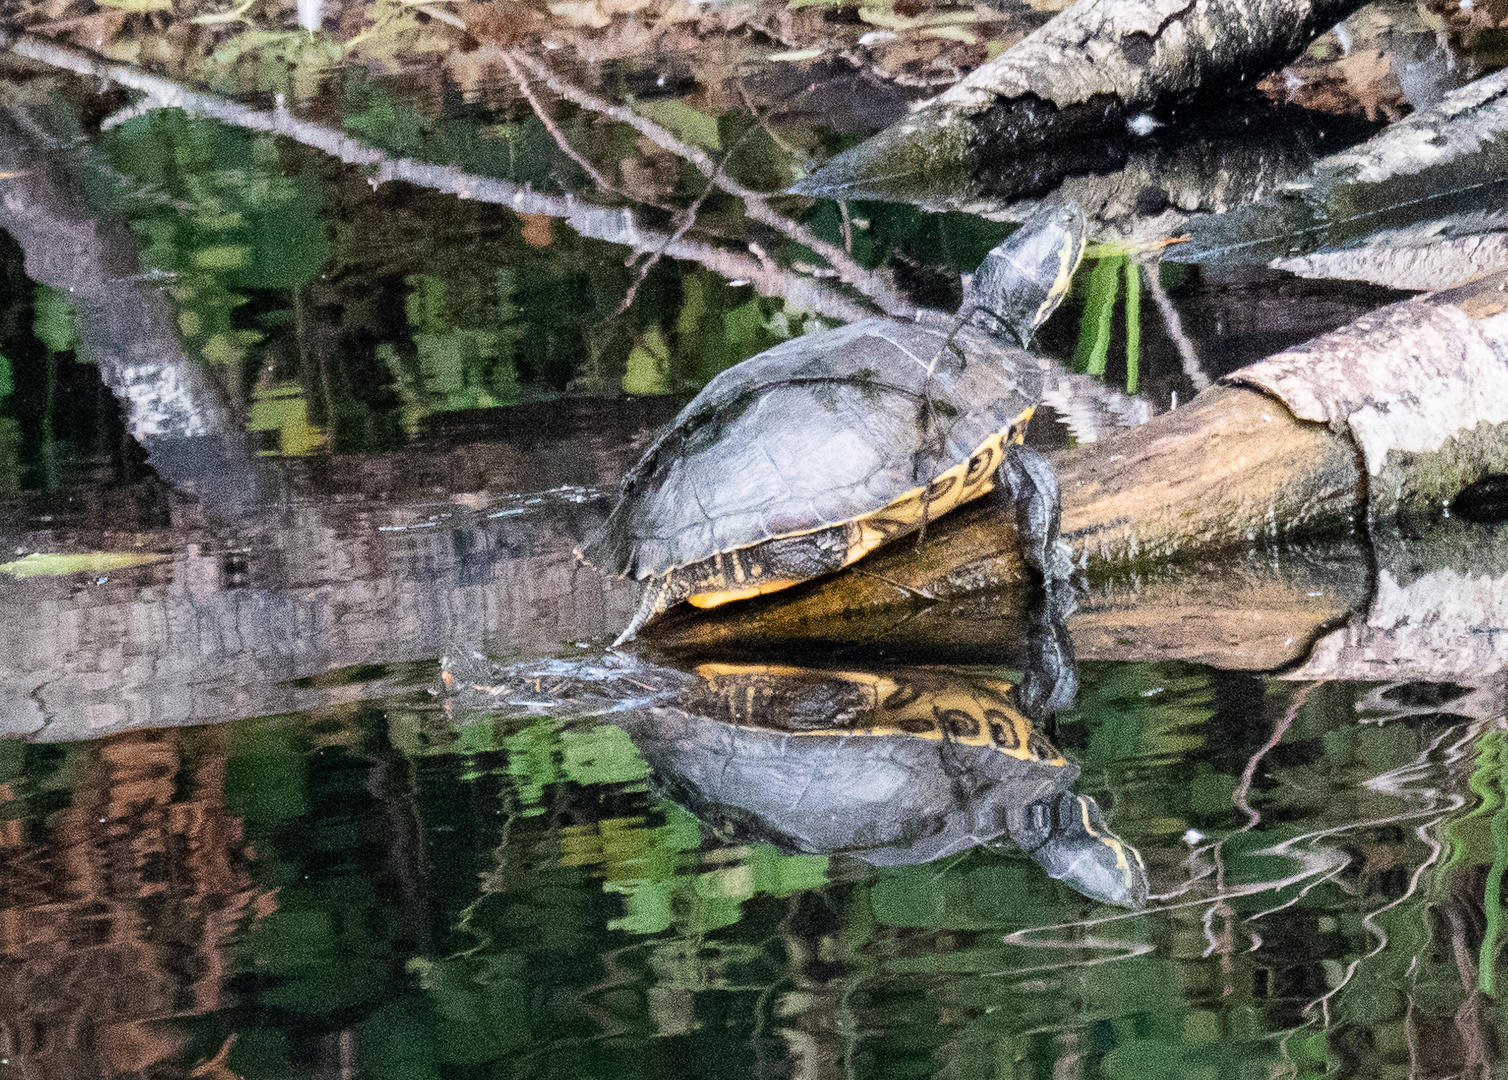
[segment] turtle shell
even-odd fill
[[[734,841],[767,840],[789,851],[849,855],[876,866],[927,863],[977,847],[1019,846],[1050,875],[1093,898],[1139,908],[1147,895],[1146,874],[1140,855],[1108,829],[1094,800],[1071,790],[1080,768],[1066,760],[1016,705],[1017,689],[987,672],[913,668],[875,672],[830,670],[769,665],[703,664],[672,701],[615,715],[644,755],[659,788]]]
[[[798,536],[870,517],[921,489],[932,503],[932,516],[989,489],[999,457],[970,470],[971,458],[1029,416],[1042,391],[1042,372],[1034,357],[958,320],[906,323],[879,318],[783,343],[720,374],[684,409],[624,479],[621,501],[581,555],[602,571],[643,579],[778,538]],[[929,490],[950,471],[946,491]]]

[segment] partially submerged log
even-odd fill
[[[1239,371],[1189,403],[1136,429],[1053,456],[1063,492],[1063,534],[1093,582],[1170,559],[1204,559],[1212,553],[1352,532],[1362,522],[1428,518],[1468,485],[1508,469],[1508,272],[1451,291],[1390,306],[1341,329]],[[977,504],[933,524],[921,541],[903,541],[878,551],[846,572],[756,601],[669,620],[648,635],[676,647],[721,647],[755,641],[898,639],[899,627],[930,607],[982,590],[1029,586],[1014,527],[996,507]]]
[[[137,240],[122,221],[98,220],[76,195],[76,189],[41,135],[17,115],[0,109],[0,229],[11,236],[24,253],[26,274],[35,281],[65,292],[74,307],[82,357],[97,365],[101,379],[121,404],[126,430],[147,452],[152,467],[169,483],[198,496],[206,508],[235,519],[278,497],[277,478],[257,456],[221,386],[188,353],[179,336],[176,312],[167,297],[140,274]]]
[[[1008,156],[1022,156],[1047,148],[1076,159],[1075,172],[1115,167],[1099,159],[1102,136],[1124,134],[1127,120],[1139,112],[1207,86],[1224,89],[1245,83],[1298,55],[1314,38],[1361,6],[1360,0],[1081,0],[917,112],[829,162],[794,190],[840,198],[870,197],[878,190],[893,190],[897,177],[907,177],[917,189],[954,183],[960,166],[972,174]]]
[[[1171,260],[1208,263],[1261,262],[1305,276],[1346,277],[1404,289],[1447,289],[1508,265],[1508,71],[1500,71],[1449,93],[1440,102],[1393,124],[1367,142],[1325,157],[1270,198],[1244,209],[1194,219],[1187,224],[1192,240],[1168,253]]]
[[[1316,163],[1339,147],[1365,139],[1376,132],[1377,124],[1356,117],[1331,115],[1273,103],[1255,94],[1236,109],[1206,109],[1142,135],[1123,126],[1080,144],[1079,153],[1065,153],[1055,144],[1033,151],[982,155],[945,173],[939,169],[922,174],[900,171],[868,179],[866,196],[911,203],[933,211],[960,211],[996,220],[1021,221],[1045,203],[1077,202],[1084,210],[1096,239],[1151,243],[1179,233],[1191,215],[1222,215],[1259,202],[1306,175]],[[828,187],[825,170],[795,187],[802,194],[848,198],[857,193],[841,185]]]

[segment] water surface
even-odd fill
[[[115,6],[21,12],[21,25],[209,96],[188,108],[130,108],[144,87],[7,54],[0,157],[0,478],[0,1077],[1110,1077],[1487,1077],[1502,1072],[1498,968],[1507,841],[1502,527],[1459,520],[1079,581],[1066,707],[1027,708],[1045,656],[1021,597],[987,594],[929,606],[867,642],[767,643],[715,658],[606,650],[637,604],[636,586],[603,578],[573,557],[657,427],[715,373],[777,342],[869,313],[955,307],[962,280],[1021,210],[798,199],[777,194],[810,168],[1045,18],[1038,10],[748,4],[644,15],[597,0],[497,22],[478,6],[329,6],[311,34],[288,8],[205,22]],[[1299,279],[1262,266],[1176,267],[1104,249],[1038,340],[1064,374],[1030,437],[1049,450],[1185,401],[1212,378],[1353,319],[1401,295],[1372,285]],[[1091,181],[1144,186],[1141,169],[1165,170],[1164,202],[1226,170],[1219,199],[1253,199],[1305,166],[1321,139],[1357,138],[1496,63],[1497,29],[1457,10],[1433,30],[1416,13],[1371,9],[1351,36],[1395,64],[1396,88],[1316,46],[1276,105],[1309,109],[1306,143],[1164,144]],[[631,106],[746,189],[740,196],[598,105]],[[577,88],[573,99],[507,67],[516,47]],[[1166,209],[1150,196],[1108,229],[1124,240]],[[906,689],[906,724],[877,709]]]

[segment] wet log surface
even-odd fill
[[[1508,468],[1508,275],[1497,275],[1453,291],[1390,306],[1327,335],[1239,371],[1184,406],[1117,436],[1053,455],[1062,490],[1062,532],[1093,583],[1176,559],[1197,567],[1215,553],[1351,534],[1361,522],[1425,519],[1464,487]],[[662,644],[683,648],[722,648],[753,643],[922,641],[933,637],[921,615],[973,593],[1012,588],[1024,591],[995,609],[1022,607],[1033,579],[1021,559],[1016,531],[1000,507],[985,502],[934,523],[922,539],[891,544],[844,573],[750,603],[670,618],[649,634]]]
[[[796,188],[804,193],[853,198],[875,193],[877,183],[892,191],[897,176],[912,176],[918,189],[951,183],[961,165],[971,172],[986,169],[1002,157],[1053,148],[1078,160],[1077,172],[1103,171],[1118,164],[1101,158],[1104,139],[1123,136],[1127,119],[1137,112],[1208,87],[1226,90],[1237,87],[1296,56],[1318,35],[1363,5],[1355,0],[1082,0],[915,113],[834,159]],[[1022,195],[1033,194],[1030,183],[1017,183]]]

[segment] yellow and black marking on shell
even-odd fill
[[[640,627],[682,601],[703,609],[778,591],[852,564],[884,544],[919,529],[952,510],[991,491],[1008,444],[1021,444],[1035,407],[1027,407],[1007,427],[992,434],[966,460],[946,469],[927,485],[918,485],[874,512],[842,524],[773,538],[746,548],[731,550],[648,579],[637,613],[618,641],[630,639]]]
[[[782,343],[719,374],[688,404],[625,478],[618,505],[578,554],[606,573],[630,576],[646,583],[639,611],[618,641],[629,639],[647,622],[683,600],[702,608],[776,591],[848,565],[884,544],[993,489],[1009,441],[1019,442],[1043,388],[1038,360],[1010,342],[1025,341],[1061,298],[1082,250],[1085,226],[1078,208],[1059,208],[994,249],[978,269],[963,306],[953,318],[875,319]]]
[[[1015,704],[1012,683],[981,677],[964,678],[945,672],[908,671],[890,674],[816,670],[782,666],[711,663],[699,666],[696,673],[703,680],[705,697],[699,704],[711,717],[733,724],[779,730],[805,737],[864,737],[903,736],[995,750],[1016,759],[1060,767],[1067,761]]]

